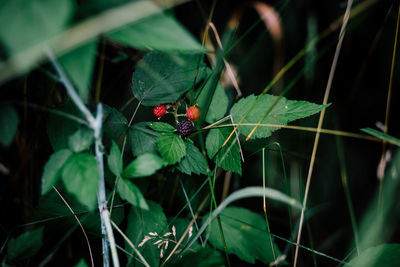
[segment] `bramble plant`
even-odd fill
[[[333,109],[328,98],[348,21],[377,2],[370,0],[353,8],[354,17],[350,17],[351,0],[338,23],[334,23],[319,35],[311,19],[308,25],[315,33],[302,50],[287,62],[283,59],[283,30],[280,15],[289,3],[280,2],[274,7],[262,2],[247,3],[234,10],[225,30],[219,32],[212,22],[217,1],[213,1],[208,19],[198,41],[173,15],[175,1],[161,4],[146,0],[110,2],[100,0],[80,1],[67,0],[51,1],[33,1],[13,0],[0,4],[0,84],[5,88],[0,110],[1,173],[9,177],[10,192],[14,193],[18,185],[22,187],[24,209],[17,223],[2,227],[6,234],[1,250],[2,266],[41,266],[67,263],[72,266],[242,266],[262,264],[272,266],[297,265],[306,266],[310,262],[298,260],[299,247],[309,251],[316,266],[315,254],[336,265],[351,266],[398,266],[400,245],[389,243],[389,238],[396,229],[391,213],[397,207],[394,200],[398,183],[397,179],[400,156],[397,152],[385,173],[386,164],[391,159],[386,145],[400,146],[400,141],[387,133],[387,120],[383,132],[368,128],[362,130],[368,135],[321,128],[325,113]],[[353,243],[348,251],[333,256],[323,253],[323,245],[314,247],[309,220],[327,208],[307,202],[320,133],[335,134],[343,188],[350,213]],[[341,136],[383,142],[379,194],[360,222],[358,229],[348,184]],[[256,27],[252,26],[242,34],[239,23],[247,6],[254,8],[270,33],[274,48],[273,62],[274,74],[263,90],[240,91],[258,82],[238,79],[247,72],[236,68],[229,58]],[[339,41],[335,40],[336,49],[322,105],[290,93],[304,74],[306,83],[313,81],[317,60],[327,49],[317,53],[317,43],[340,28]],[[310,140],[283,136],[282,141],[277,141],[283,128],[316,133],[312,155],[292,149],[293,142],[305,147]],[[308,175],[304,181],[288,179],[285,160],[292,157],[291,176],[302,176],[294,169],[309,169]],[[299,73],[283,83],[283,75],[291,70],[304,56],[306,64]],[[11,151],[19,151],[21,165],[11,164],[15,157]],[[19,177],[40,177],[25,180],[33,187],[22,186]],[[302,241],[303,224],[309,234],[306,245]],[[315,121],[319,117],[318,128],[301,126]],[[378,218],[375,225],[368,224],[374,216]],[[278,234],[270,225],[280,225]],[[382,235],[386,222],[388,226],[386,235]],[[394,52],[391,73],[391,85],[393,76]],[[299,162],[311,164],[300,168]]]

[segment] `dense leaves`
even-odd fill
[[[108,165],[113,174],[117,176],[120,176],[122,172],[123,168],[123,164],[121,154],[121,152],[117,144],[113,141],[112,144],[109,155],[108,156]]]
[[[251,95],[238,101],[231,109],[231,113],[235,123],[252,124],[254,125],[243,125],[239,126],[240,133],[246,136],[249,135],[257,123],[266,124],[285,125],[289,122],[315,114],[328,106],[326,105],[319,105],[305,101],[296,101],[285,99],[287,98],[265,94],[259,96]],[[265,138],[270,136],[272,132],[280,128],[279,126],[266,126],[260,125],[255,131],[252,136],[254,138]]]
[[[158,156],[154,154],[148,153],[139,156],[130,163],[125,169],[122,174],[124,178],[125,177],[127,178],[144,177],[149,176],[153,174],[159,169],[163,166],[163,160]]]
[[[143,122],[133,125],[129,130],[128,134],[132,153],[135,157],[145,153],[157,153],[157,145],[156,140],[159,133],[147,127],[147,123]]]
[[[400,244],[385,244],[369,248],[362,252],[359,256],[352,259],[349,263],[344,266],[348,267],[377,267],[381,266],[390,267],[400,266],[400,260],[398,256],[400,252]]]
[[[206,66],[203,63],[198,70],[198,65],[200,54],[164,53],[153,51],[145,55],[143,59],[138,64],[132,78],[132,90],[135,97],[142,101],[142,104],[146,106],[154,106],[165,103],[171,103],[176,102],[181,95],[192,88],[196,72],[198,76],[196,81],[199,81],[204,78]]]
[[[134,206],[136,206],[145,210],[148,210],[148,206],[140,190],[131,182],[122,178],[118,181],[118,185],[117,190],[121,198],[128,201],[128,202]]]
[[[178,163],[177,169],[186,174],[190,175],[193,173],[198,175],[203,174],[207,174],[207,163],[204,156],[195,145],[188,141],[186,143],[185,141],[186,150],[187,154],[186,155],[179,164]]]
[[[77,153],[89,149],[92,143],[94,138],[93,133],[94,132],[87,128],[80,128],[73,134],[69,137],[68,142],[69,147],[72,151]]]

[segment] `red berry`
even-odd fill
[[[162,105],[155,106],[153,109],[153,114],[157,117],[159,118],[163,116],[166,112],[166,107],[163,103]]]
[[[189,119],[193,121],[195,121],[199,118],[200,114],[199,109],[197,107],[193,106],[189,107],[186,111],[186,114]]]

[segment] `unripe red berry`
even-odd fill
[[[186,114],[189,119],[193,121],[195,121],[199,118],[200,114],[199,110],[196,106],[192,106],[190,107],[186,110]]]
[[[156,117],[161,118],[165,113],[166,115],[166,106],[163,104],[156,106],[153,108],[153,113]]]

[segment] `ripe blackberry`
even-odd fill
[[[193,131],[193,123],[189,120],[185,120],[187,119],[180,121],[177,126],[177,132],[180,136],[184,138],[189,136]]]

